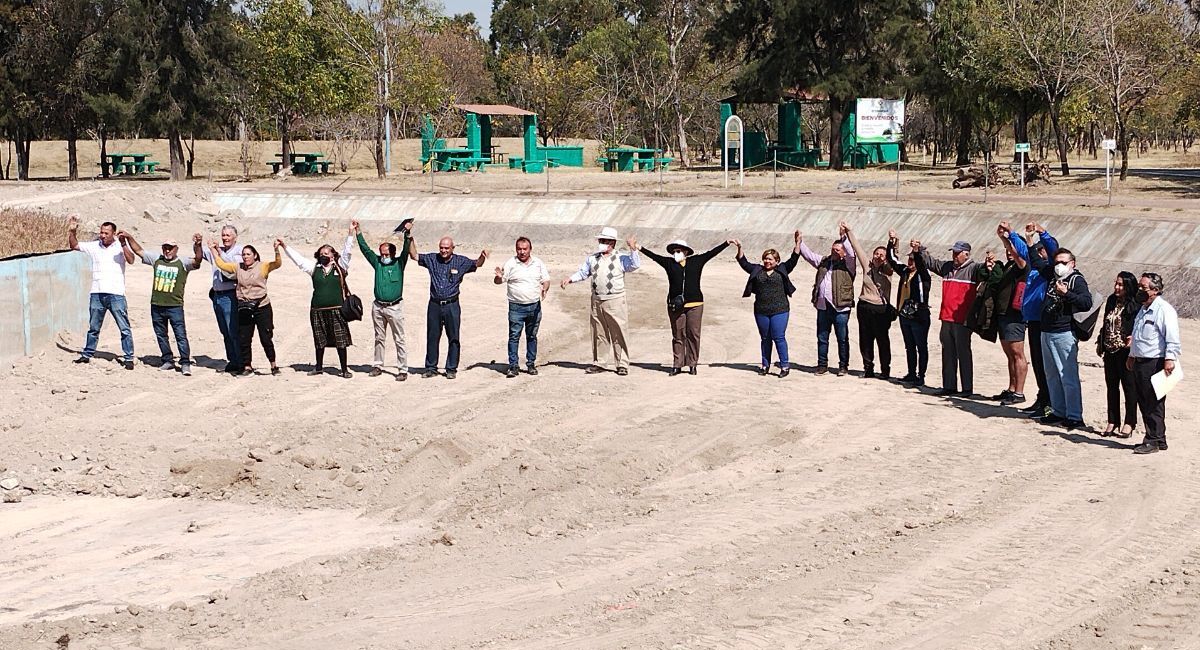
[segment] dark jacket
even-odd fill
[[[915,254],[914,259],[915,270],[912,284],[910,298],[915,301],[921,306],[928,309],[929,295],[931,283],[931,276],[925,264],[924,256]],[[900,303],[901,287],[908,282],[910,272],[907,265],[899,260],[893,245],[890,241],[887,247],[887,260],[899,277],[896,294],[896,308],[903,307]]]
[[[744,256],[737,258],[740,265],[749,275],[742,298],[750,297],[755,291],[756,282],[767,272],[762,265],[749,262]],[[789,275],[795,268],[800,258],[800,254],[794,251],[790,258],[776,267],[774,272],[782,276],[786,292],[789,297],[793,295],[796,288],[790,280]]]
[[[986,264],[982,263],[977,266],[976,274],[980,288],[976,293],[966,324],[971,331],[990,342],[995,342],[999,332],[998,320],[1004,309],[1002,302],[1004,294],[1011,300],[1012,293],[1011,289],[1006,290],[1005,281],[1007,266],[995,262],[992,271],[987,271]]]
[[[1077,312],[1086,312],[1092,308],[1093,299],[1084,276],[1075,270],[1063,279],[1068,285],[1067,293],[1060,295],[1055,288],[1056,284],[1053,259],[1045,260],[1035,259],[1034,264],[1040,274],[1048,279],[1045,300],[1043,304],[1040,321],[1042,331],[1046,333],[1060,333],[1072,331],[1073,315]]]
[[[727,242],[720,244],[707,252],[694,254],[686,258],[686,264],[680,264],[671,256],[665,256],[656,254],[644,247],[640,248],[640,252],[661,266],[666,271],[668,282],[667,301],[669,305],[672,298],[683,295],[685,304],[704,302],[701,290],[701,278],[704,266],[709,261],[729,246]]]

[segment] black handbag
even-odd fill
[[[919,310],[920,306],[918,302],[911,298],[907,298],[898,311],[899,315],[902,317],[910,319],[915,318]]]
[[[341,269],[335,263],[335,270],[341,283],[342,288],[343,300],[340,310],[341,315],[347,322],[358,321],[362,320],[364,313],[364,308],[361,299],[349,291],[344,275]]]

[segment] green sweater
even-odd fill
[[[342,281],[339,276],[341,270],[335,263],[327,275],[324,268],[319,265],[313,270],[312,277],[313,294],[310,306],[315,309],[335,307],[339,307],[343,304]]]
[[[359,247],[365,258],[374,270],[374,297],[377,302],[391,303],[402,299],[404,270],[408,259],[408,249],[410,245],[410,237],[405,233],[403,244],[397,251],[397,256],[391,264],[383,264],[375,251],[371,249],[360,232],[357,236]]]

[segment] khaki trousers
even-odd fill
[[[625,333],[627,326],[627,304],[625,295],[606,300],[599,300],[593,295],[591,302],[591,326],[593,342],[593,362],[600,366],[607,365],[601,362],[601,352],[607,358],[610,352],[617,368],[629,368],[629,356]]]
[[[698,358],[703,310],[703,304],[676,311],[668,309],[672,333],[673,367],[677,368],[688,367],[695,367],[698,363]]]
[[[390,306],[384,306],[376,301],[372,303],[372,319],[374,327],[374,367],[381,369],[384,365],[384,357],[386,336],[387,330],[390,326],[395,347],[397,360],[397,367],[401,373],[408,373],[404,327],[403,308],[403,301]]]

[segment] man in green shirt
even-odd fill
[[[373,378],[383,374],[385,344],[387,329],[391,328],[396,351],[398,372],[397,381],[405,381],[408,375],[403,314],[403,282],[405,267],[409,257],[408,253],[412,242],[411,234],[412,220],[407,218],[396,231],[403,233],[403,245],[398,255],[396,244],[389,242],[381,242],[378,247],[378,253],[370,248],[362,234],[359,221],[352,221],[358,244],[363,255],[374,271],[374,299],[371,312],[374,329],[374,355],[373,368],[369,373]]]
[[[160,370],[175,370],[175,364],[166,329],[169,323],[174,333],[180,354],[180,372],[186,376],[191,376],[191,359],[183,308],[186,282],[189,272],[200,268],[202,257],[202,237],[200,233],[193,234],[193,256],[180,258],[178,244],[169,238],[162,243],[160,255],[156,257],[142,248],[130,234],[126,233],[126,240],[131,250],[147,265],[152,266],[154,275],[151,297],[151,314],[153,327],[161,353]]]

